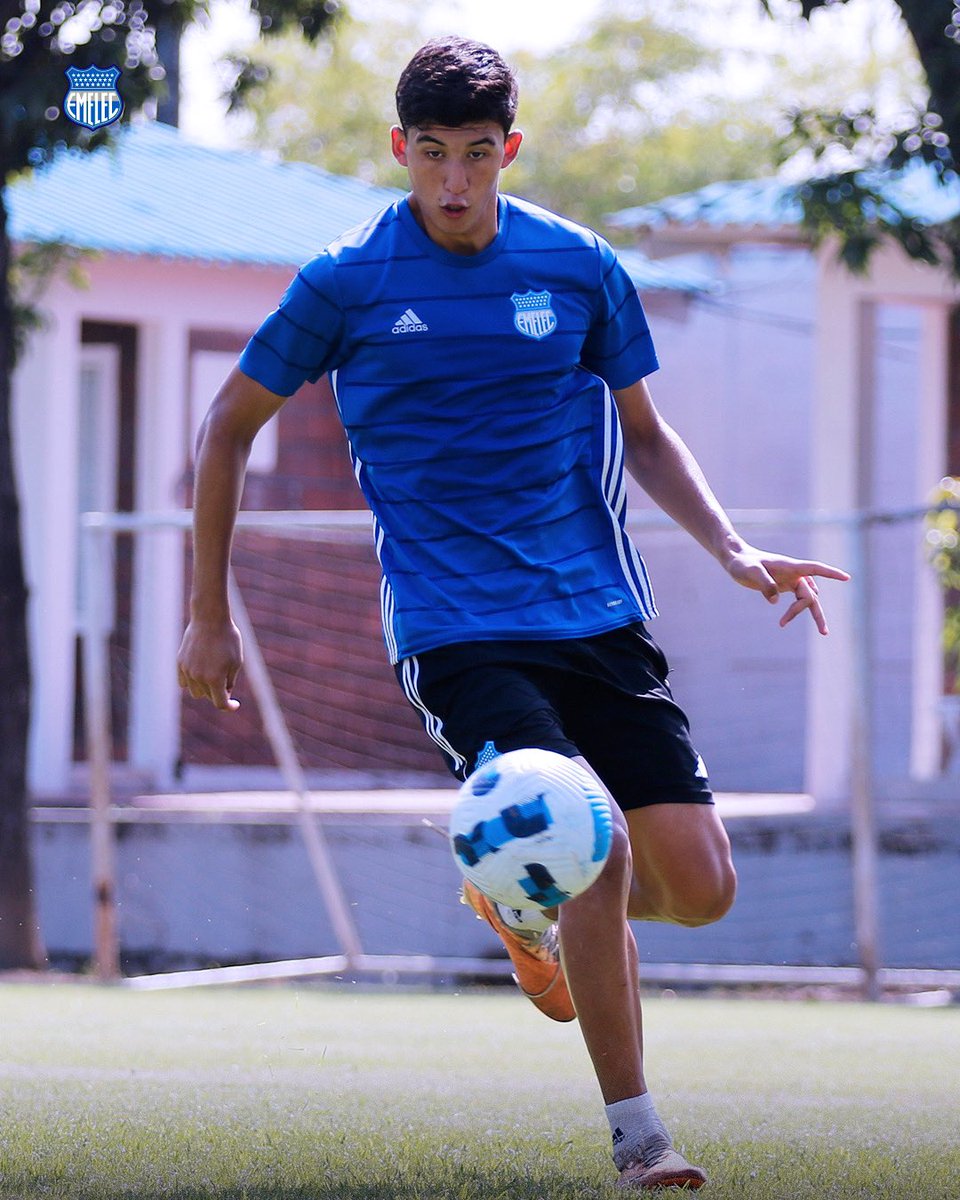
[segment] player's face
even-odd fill
[[[518,130],[508,134],[494,121],[452,128],[435,126],[392,129],[392,148],[395,159],[407,169],[411,186],[410,208],[430,238],[440,246],[454,253],[471,254],[481,252],[497,234],[497,203],[499,172],[516,158],[522,137]]]

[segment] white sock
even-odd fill
[[[496,902],[496,909],[501,919],[510,928],[521,933],[542,933],[547,931],[553,923],[544,913],[541,909],[534,907],[518,909]]]
[[[649,1092],[638,1096],[627,1098],[607,1105],[605,1110],[610,1126],[613,1143],[613,1157],[616,1167],[621,1170],[639,1161],[651,1166],[663,1151],[672,1147],[672,1141],[657,1113]]]

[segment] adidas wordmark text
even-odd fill
[[[392,329],[392,334],[399,334],[425,332],[429,329],[428,325],[422,321],[412,309],[408,308],[397,320]]]

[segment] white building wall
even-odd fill
[[[838,512],[896,501],[923,506],[945,469],[947,378],[947,328],[951,307],[960,301],[960,288],[943,272],[921,266],[890,246],[876,254],[869,276],[853,277],[824,252],[819,280],[816,388],[813,411],[813,500],[818,508]],[[923,564],[919,526],[883,547],[876,533],[867,545],[877,562],[865,571],[865,628],[859,628],[854,588],[841,589],[831,620],[832,638],[812,644],[809,682],[807,788],[825,805],[843,806],[851,789],[858,714],[868,714],[873,726],[871,766],[882,788],[897,774],[930,778],[937,770],[935,747],[939,741],[940,611],[932,575]],[[913,348],[899,364],[885,359],[884,320],[899,314],[901,329],[912,325]],[[814,545],[818,558],[856,557],[848,532],[834,528],[819,530]],[[869,638],[871,682],[867,685],[857,670],[857,638]]]
[[[695,265],[725,277],[727,287],[721,295],[691,302],[683,321],[659,316],[656,301],[647,306],[662,368],[649,382],[659,409],[691,447],[720,501],[729,509],[806,509],[810,501],[810,418],[815,265],[809,253],[797,249],[735,247],[723,258],[699,260]],[[671,661],[674,693],[688,711],[695,741],[706,762],[715,788],[726,790],[798,791],[803,787],[806,633],[799,621],[782,631],[778,626],[779,613],[755,594],[735,586],[710,556],[684,533],[640,533],[637,537],[652,574],[661,615],[650,627]],[[797,528],[741,528],[747,539],[788,553],[805,554],[810,537]],[[635,488],[633,510],[653,507]]]
[[[58,306],[46,329],[32,338],[13,380],[14,445],[20,487],[25,571],[29,591],[28,614],[32,686],[28,768],[30,785],[39,790],[63,787],[72,751],[74,662],[76,625],[77,519],[77,468],[76,439],[79,390],[79,321],[73,308]]]
[[[910,263],[892,250],[878,256],[872,276],[861,280],[801,247],[734,246],[724,255],[697,264],[725,276],[726,292],[691,304],[684,321],[661,317],[651,303],[651,322],[663,369],[650,382],[659,407],[691,447],[727,509],[783,509],[841,515],[865,506],[888,508],[922,506],[945,469],[946,321],[957,292],[945,274]],[[683,534],[639,533],[662,613],[652,630],[672,660],[674,690],[686,709],[715,786],[723,790],[808,790],[827,806],[845,805],[850,789],[856,687],[856,623],[853,587],[827,582],[821,588],[832,635],[821,639],[807,619],[783,629],[758,596],[733,587],[708,557]],[[870,609],[872,768],[882,790],[940,771],[940,594],[923,557],[920,520],[871,534]],[[845,525],[752,527],[740,523],[741,532],[753,543],[849,567],[857,554]],[[642,495],[634,495],[634,508],[651,507]]]
[[[105,257],[86,264],[89,287],[81,290],[60,279],[51,286],[40,305],[51,315],[49,328],[33,336],[14,380],[14,421],[30,607],[33,694],[28,781],[35,794],[58,793],[71,786],[72,758],[77,537],[77,426],[81,321],[90,320],[135,325],[138,330],[137,425],[137,509],[164,512],[182,507],[188,440],[188,341],[190,329],[231,331],[246,337],[277,301],[295,268],[226,267],[160,259]],[[179,752],[179,700],[174,661],[181,631],[183,584],[182,534],[158,533],[140,538],[135,563],[135,611],[131,689],[130,767],[162,786],[169,784]]]

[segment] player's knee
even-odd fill
[[[688,888],[683,895],[674,898],[672,919],[676,923],[689,927],[698,927],[716,922],[728,913],[735,900],[737,883],[736,872],[730,860],[717,863],[713,872],[705,872],[698,879],[696,885]]]
[[[632,876],[633,865],[632,848],[627,828],[615,822],[612,832],[611,846],[606,866],[621,880],[628,879]]]
[[[585,895],[591,896],[593,900],[599,901],[606,895],[615,895],[619,904],[628,889],[633,871],[632,850],[627,830],[615,823],[612,833],[611,846],[607,860],[599,877]]]

